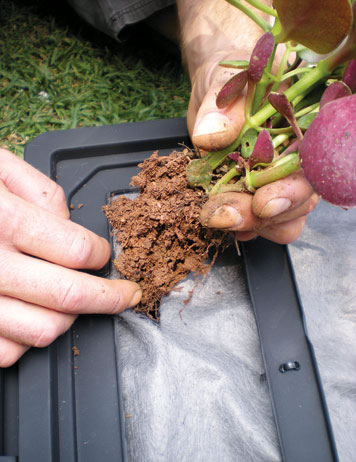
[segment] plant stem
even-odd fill
[[[258,0],[244,0],[252,6],[259,10],[272,16],[276,17],[278,16],[277,12],[273,8],[269,7],[260,1]]]
[[[282,134],[278,135],[274,138],[273,138],[272,142],[274,149],[275,149],[280,146],[283,142],[289,139],[290,135],[291,134]]]
[[[238,138],[234,143],[223,150],[219,151],[210,152],[209,154],[204,157],[204,160],[208,162],[213,170],[215,170],[224,160],[227,156],[229,154],[234,151],[236,146],[238,146],[237,141],[241,138]]]
[[[256,23],[257,25],[261,27],[264,32],[266,32],[270,31],[271,27],[259,16],[249,8],[241,3],[239,0],[226,0],[226,1],[240,10]]]
[[[280,82],[284,81],[296,75],[303,73],[309,72],[313,69],[312,68],[304,67],[300,68],[298,68],[289,72],[285,74],[281,77]]]
[[[246,177],[246,187],[256,189],[270,183],[278,180],[285,177],[298,170],[300,167],[298,153],[291,153],[286,156],[274,162],[271,166],[264,169],[260,171],[251,171]]]
[[[217,194],[218,190],[219,190],[221,185],[226,184],[233,178],[239,174],[235,166],[229,170],[223,177],[218,180],[211,190],[209,196]]]
[[[248,82],[248,86],[245,105],[244,111],[245,109],[245,120],[247,120],[250,118],[252,111],[252,107],[254,100],[257,85],[249,79]]]
[[[272,82],[270,81],[275,79],[274,75],[270,73],[271,68],[274,60],[276,49],[276,45],[274,45],[273,50],[266,67],[263,73],[261,80],[257,83],[254,100],[253,102],[251,114],[252,115],[257,112],[257,111],[260,106],[262,101],[265,96],[268,85]]]
[[[294,114],[296,118],[298,118],[313,111],[315,110],[313,109],[318,109],[320,105],[320,103],[318,102],[302,109],[296,113]]]
[[[227,155],[237,149],[241,141],[243,134],[250,128],[260,127],[265,121],[277,112],[269,102],[255,114],[246,120],[237,139],[229,146],[223,150],[210,153],[206,157],[213,169],[214,169],[223,162]],[[318,65],[309,72],[303,75],[301,79],[285,91],[288,101],[292,101],[294,103],[301,98],[301,95],[305,96],[313,89],[314,85],[328,76],[330,72],[330,64],[326,59],[319,62]]]
[[[291,47],[289,42],[287,42],[286,45],[286,49],[283,56],[279,67],[277,72],[276,79],[276,80],[272,87],[271,92],[273,92],[277,90],[280,84],[281,80],[283,76],[283,73],[287,66],[288,59],[291,52]]]
[[[302,93],[306,94],[312,90],[313,85],[327,76],[330,70],[325,65],[323,61],[320,61],[317,66],[307,73],[297,82],[285,91],[288,101],[292,101],[296,99]],[[267,119],[277,112],[269,102],[268,104],[261,109],[255,114],[251,117],[249,122],[255,126],[259,126],[263,124]]]
[[[286,127],[278,128],[264,128],[258,127],[258,131],[266,130],[272,135],[289,134],[293,133],[294,129],[290,126]]]

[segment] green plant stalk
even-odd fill
[[[289,133],[290,134],[294,132],[293,128],[290,126],[286,127],[278,128],[260,128],[259,126],[258,130],[259,132],[265,130],[266,130],[272,135],[277,135]]]
[[[314,111],[315,109],[319,110],[320,103],[316,103],[302,109],[296,113],[294,114],[295,118],[298,118],[304,115]]]
[[[203,159],[208,162],[212,169],[213,170],[214,170],[224,161],[228,154],[229,154],[234,151],[234,144],[236,144],[236,141],[235,143],[220,151],[216,151],[208,153]]]
[[[281,134],[274,137],[272,141],[273,147],[275,149],[280,146],[283,142],[289,139],[291,135],[290,133],[285,133],[287,134]]]
[[[299,81],[295,83],[285,91],[288,101],[294,102],[300,99],[301,95],[305,96],[313,89],[314,85],[326,78],[329,75],[333,68],[333,61],[329,57],[317,63],[317,66],[303,76]],[[241,130],[237,139],[229,146],[223,150],[213,152],[208,154],[209,158],[208,160],[213,169],[214,169],[222,163],[228,154],[236,150],[240,144],[243,134],[250,128],[258,128],[269,118],[277,112],[273,106],[269,103],[264,106],[255,114],[247,118],[244,125]]]
[[[244,178],[242,178],[242,179],[232,184],[222,184],[213,192],[215,193],[210,192],[209,197],[219,194],[227,192],[242,192],[246,191],[246,188],[244,182]]]
[[[281,77],[280,82],[282,82],[296,75],[303,74],[301,73],[306,73],[312,71],[312,68],[304,67],[300,68],[298,68],[291,71],[285,74]]]
[[[246,177],[245,184],[249,188],[257,189],[265,185],[278,180],[287,176],[296,171],[300,168],[299,157],[297,153],[291,153],[286,156],[272,163],[271,166],[264,169],[260,171],[251,171]]]
[[[269,7],[260,1],[258,0],[244,0],[252,6],[259,10],[272,16],[277,18],[278,16],[277,11],[270,7]]]
[[[220,178],[210,191],[209,196],[211,196],[217,194],[219,190],[221,185],[223,185],[227,184],[230,180],[239,174],[239,173],[234,165],[222,178]]]
[[[288,101],[292,101],[296,99],[303,92],[305,96],[311,90],[313,85],[314,85],[321,80],[327,77],[330,71],[329,67],[325,64],[325,60],[319,62],[317,66],[307,73],[297,82],[285,91]],[[265,106],[248,120],[245,125],[250,124],[248,128],[252,125],[253,126],[259,126],[263,124],[267,119],[277,112],[273,106],[269,103]]]
[[[241,3],[239,0],[226,0],[229,4],[233,5],[245,14],[251,19],[260,27],[261,27],[264,32],[268,32],[271,29],[267,22],[265,21],[259,16],[249,8]]]
[[[251,115],[255,114],[260,106],[261,103],[265,95],[268,86],[271,82],[271,78],[275,78],[275,76],[270,74],[270,72],[275,56],[276,49],[276,45],[274,45],[273,51],[268,62],[265,70],[260,81],[257,85],[256,88],[254,100],[253,102]]]
[[[280,84],[281,80],[283,76],[283,73],[287,66],[289,56],[291,53],[291,47],[289,42],[287,42],[286,45],[286,49],[283,56],[276,75],[276,80],[272,87],[271,92],[273,92],[277,90]]]

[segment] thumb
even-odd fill
[[[239,69],[231,69],[223,68],[217,64],[224,59],[242,59],[246,58],[239,53],[234,52],[233,55],[218,56],[218,59],[209,62],[200,68],[195,75],[187,116],[188,122],[188,128],[194,145],[206,151],[214,151],[226,148],[236,139],[245,121],[244,111],[246,94],[246,90],[226,108],[220,109],[216,106],[216,97],[223,85],[234,75],[242,71]]]

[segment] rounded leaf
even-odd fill
[[[273,0],[273,4],[278,13],[278,16],[282,26],[282,32],[275,38],[279,42],[283,42],[291,40],[295,41],[305,46],[318,53],[324,54],[330,52],[335,49],[350,32],[352,23],[352,12],[349,0],[294,0],[293,2],[284,0]]]
[[[257,139],[258,133],[255,129],[251,128],[250,127],[243,135],[241,141],[241,155],[246,159],[250,157],[252,153]]]
[[[238,96],[240,96],[247,82],[248,75],[247,74],[247,69],[235,75],[227,81],[219,92],[216,99],[216,104],[219,109],[223,109],[233,102]]]
[[[324,106],[308,129],[301,144],[299,153],[302,167],[306,177],[316,192],[325,200],[335,205],[346,207],[356,207],[356,94],[332,101]]]
[[[356,93],[356,60],[351,60],[347,66],[344,73],[343,77],[343,81],[350,89],[352,93]]]
[[[272,140],[268,130],[264,130],[259,133],[253,151],[249,159],[249,165],[252,169],[256,164],[270,164],[273,160],[274,154],[274,150]]]
[[[248,70],[248,75],[249,79],[256,83],[260,81],[262,77],[263,73],[272,54],[274,46],[274,37],[271,32],[267,32],[259,39],[254,48],[251,55],[250,62]]]
[[[321,99],[320,104],[320,109],[328,103],[339,98],[345,97],[351,95],[351,91],[349,87],[344,83],[340,81],[335,81],[337,82],[334,82],[329,86],[327,88],[324,92]]]
[[[206,160],[202,159],[193,159],[188,165],[186,171],[188,182],[190,186],[195,187],[200,186],[207,190],[210,183],[212,179],[212,169],[210,165]]]
[[[268,100],[273,107],[281,114],[285,117],[292,127],[295,133],[301,140],[302,134],[294,115],[293,107],[284,93],[273,93],[268,96]]]

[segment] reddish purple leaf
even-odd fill
[[[249,165],[252,169],[258,163],[268,164],[272,162],[274,156],[274,152],[272,140],[268,130],[264,130],[259,133],[253,151],[249,159]]]
[[[283,152],[283,155],[287,155],[293,152],[297,152],[299,148],[300,141],[299,139],[295,139]]]
[[[331,102],[323,107],[308,129],[301,144],[299,153],[304,174],[315,190],[322,198],[331,203],[343,207],[356,207],[356,122],[356,95],[351,95]]]
[[[250,62],[248,70],[248,75],[250,80],[256,83],[260,81],[262,77],[265,68],[272,54],[274,46],[274,37],[271,32],[267,32],[259,39],[254,48],[251,55]]]
[[[347,66],[343,76],[343,81],[350,89],[352,93],[356,93],[356,60],[351,60]]]
[[[238,152],[233,152],[229,154],[228,157],[230,159],[236,162],[238,162],[239,156],[240,158],[240,153]]]
[[[303,137],[302,133],[298,125],[294,116],[293,108],[291,104],[288,100],[284,93],[269,93],[268,100],[273,107],[286,118],[292,127],[295,133],[299,139],[302,139]]]
[[[247,69],[233,76],[232,78],[228,80],[219,92],[216,99],[216,104],[219,109],[223,109],[233,102],[242,92],[247,82],[248,76]]]
[[[347,96],[351,95],[351,91],[349,87],[344,83],[340,81],[335,81],[337,82],[332,83],[324,92],[321,98],[320,103],[320,110],[324,106],[331,101]]]

